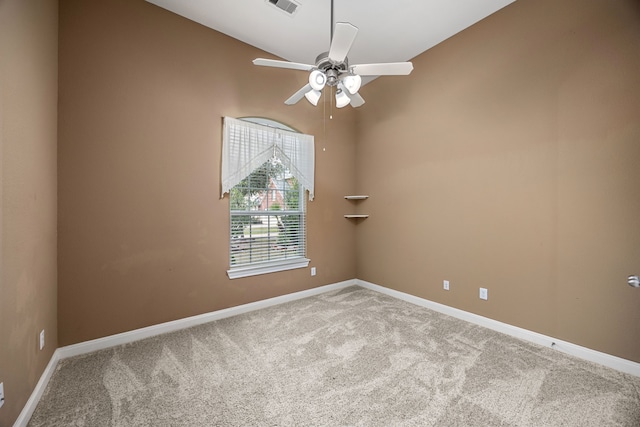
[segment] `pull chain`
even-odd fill
[[[330,96],[329,94],[330,102],[330,120],[332,120],[333,116],[332,117],[333,107],[333,100],[334,98],[333,89],[331,86],[330,91]]]

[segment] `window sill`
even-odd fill
[[[228,279],[233,279],[271,273],[295,269],[308,267],[311,259],[303,258],[296,258],[294,259],[284,260],[256,265],[234,268],[227,270]]]

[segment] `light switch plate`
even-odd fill
[[[4,403],[4,389],[3,382],[0,382],[0,406],[1,408]]]

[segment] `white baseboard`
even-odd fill
[[[550,347],[579,358],[593,362],[636,376],[640,377],[640,364],[560,340],[438,303],[358,279],[353,279],[337,283],[230,308],[177,320],[93,340],[58,348],[53,355],[13,427],[26,427],[59,361],[63,359],[88,353],[191,327],[210,322],[293,301],[356,285],[375,291],[463,320],[537,344]]]
[[[584,360],[590,361],[629,374],[640,377],[640,363],[617,357],[531,331],[458,309],[385,287],[361,280],[356,280],[357,285],[372,290],[457,318],[475,324],[530,342],[549,347]]]
[[[130,343],[151,337],[180,330],[214,321],[281,304],[288,302],[321,294],[330,291],[356,285],[356,278],[346,281],[280,296],[268,299],[190,317],[164,323],[92,340],[59,348],[60,354],[60,359],[76,356],[124,344]]]
[[[52,356],[43,373],[40,378],[27,402],[15,422],[13,427],[26,427],[37,405],[45,390],[47,385],[55,370],[58,362],[60,360],[59,353],[59,349],[57,349]]]
[[[341,282],[251,303],[160,324],[93,340],[58,348],[54,353],[41,377],[15,423],[13,427],[26,427],[59,361],[63,359],[89,353],[100,350],[179,330],[225,318],[289,302],[356,285],[356,278]]]

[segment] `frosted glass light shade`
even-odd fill
[[[343,84],[346,89],[352,94],[356,94],[359,90],[361,86],[362,82],[360,75],[355,74],[357,75],[350,75],[346,76],[343,80]]]
[[[318,90],[313,89],[304,94],[305,97],[312,105],[317,106],[319,100],[321,96],[321,92]]]
[[[321,70],[315,70],[310,73],[309,79],[309,83],[313,89],[317,91],[321,91],[324,87],[327,81],[327,77]]]
[[[336,93],[335,97],[336,99],[336,107],[338,108],[342,108],[349,104],[350,103],[350,99],[344,91],[345,90],[339,89]]]

